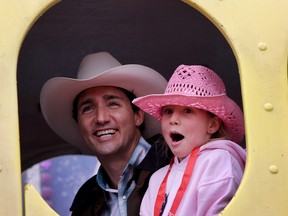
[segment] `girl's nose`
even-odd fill
[[[173,113],[171,116],[170,120],[170,124],[173,125],[179,125],[180,123],[179,115],[177,113]]]

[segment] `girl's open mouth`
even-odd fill
[[[177,142],[185,138],[184,137],[182,134],[174,132],[172,132],[171,131],[170,136],[173,142]]]

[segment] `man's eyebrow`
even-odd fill
[[[104,100],[108,100],[117,99],[123,100],[123,98],[119,96],[115,95],[105,95],[103,96]]]
[[[89,98],[85,100],[78,104],[78,108],[79,108],[87,104],[89,104],[93,102],[93,100]]]
[[[107,101],[115,99],[124,100],[124,98],[120,96],[114,95],[110,95],[111,94],[107,95],[103,95],[102,99],[103,98],[106,102]],[[78,106],[79,108],[83,106],[88,104],[93,103],[93,99],[92,98],[88,98],[86,99],[80,103],[79,104]]]

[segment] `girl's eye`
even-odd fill
[[[184,111],[184,113],[193,113],[192,109],[190,108],[185,108]]]
[[[172,110],[168,108],[164,108],[162,112],[162,115],[168,115],[172,113]]]

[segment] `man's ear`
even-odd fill
[[[210,120],[209,118],[209,122],[207,130],[208,134],[212,134],[211,135],[218,131],[218,130],[220,127],[221,123],[221,119],[219,117],[216,116],[212,117]]]
[[[139,110],[135,112],[135,125],[139,127],[144,121],[144,111],[140,109]]]

